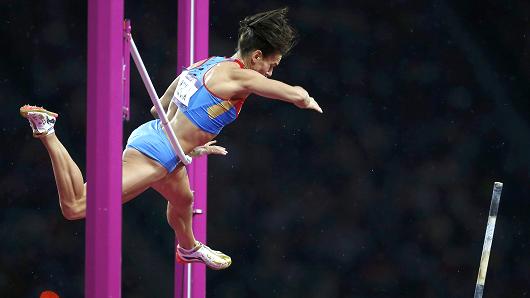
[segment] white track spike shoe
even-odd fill
[[[20,108],[20,113],[22,117],[28,119],[30,125],[33,131],[33,136],[37,138],[48,135],[54,132],[54,127],[58,114],[48,111],[41,107],[33,106],[29,105],[25,105]]]
[[[224,269],[230,266],[232,262],[230,257],[226,255],[221,252],[213,250],[207,246],[197,241],[195,247],[189,250],[184,249],[177,245],[177,262],[184,264],[189,263],[203,263],[210,268],[214,270],[219,270]]]

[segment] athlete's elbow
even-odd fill
[[[158,118],[158,115],[155,107],[153,106],[150,110],[151,115],[155,118]]]

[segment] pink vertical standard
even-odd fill
[[[122,140],[122,63],[123,15],[123,0],[90,0],[88,4],[88,29],[87,124],[87,187],[85,282],[85,298],[119,298],[121,294],[121,199],[122,175],[121,162]]]
[[[188,66],[193,62],[208,58],[208,48],[209,0],[179,0],[178,5],[178,44],[177,73],[180,73],[183,68]],[[207,156],[195,158],[192,163],[187,169],[190,180],[190,184],[195,196],[194,207],[193,229],[196,239],[206,244],[207,210]],[[206,267],[202,264],[193,264],[189,273],[188,266],[176,265],[175,271],[175,297],[180,298],[202,298],[206,297]]]
[[[194,216],[193,228],[198,240],[207,244],[207,156],[197,158],[190,168],[191,185],[195,196],[195,204],[194,209],[203,211],[201,213],[197,213]],[[209,16],[209,0],[194,0],[196,6],[195,13],[195,38],[194,55],[195,61],[200,61],[209,57],[208,48]],[[192,298],[206,298],[206,267],[203,265],[195,265],[192,271]]]
[[[129,122],[130,118],[130,55],[131,47],[130,43],[131,37],[131,25],[130,20],[126,19],[123,23],[123,28],[122,63],[122,83],[123,105],[123,119]]]

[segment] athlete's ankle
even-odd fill
[[[48,133],[37,136],[37,138],[49,140],[55,138],[56,138],[55,130],[54,130],[50,132],[48,132]]]
[[[200,244],[195,240],[189,242],[185,241],[179,242],[179,248],[180,248],[185,251],[192,251],[196,249]]]
[[[56,132],[51,132],[51,133],[43,135],[41,135],[34,138],[36,138],[40,140],[44,145],[48,145],[54,143],[54,141],[58,139],[55,133]]]

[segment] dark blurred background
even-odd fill
[[[306,87],[326,111],[323,115],[254,96],[250,97],[237,122],[225,129],[217,141],[229,149],[229,156],[209,158],[209,244],[233,256],[234,264],[222,272],[208,271],[207,297],[469,297],[473,295],[494,180],[504,182],[484,297],[530,297],[529,185],[530,171],[530,86],[530,3],[524,0],[500,1],[261,1],[210,1],[210,54],[232,56],[236,44],[238,21],[248,14],[289,5],[291,22],[300,32],[300,43],[275,72],[275,78]],[[3,0],[0,13],[2,45],[0,64],[1,130],[2,139],[0,189],[0,297],[34,297],[47,288],[65,297],[83,297],[84,221],[67,221],[61,217],[50,160],[43,146],[32,138],[27,121],[18,115],[18,108],[25,103],[39,104],[60,114],[56,132],[84,172],[85,167],[86,101],[86,3],[62,0],[24,1]],[[123,297],[173,297],[173,234],[165,221],[165,201],[152,190],[123,207]],[[160,95],[175,77],[177,49],[177,1],[127,1],[125,5],[126,16],[132,20],[134,38]],[[149,119],[150,100],[136,70],[131,72],[132,120],[125,124],[124,139],[136,127]]]

